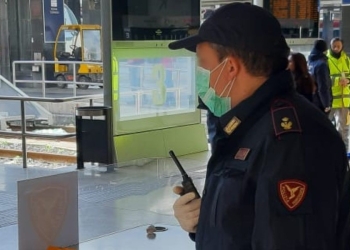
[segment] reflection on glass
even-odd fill
[[[138,119],[142,118],[193,112],[195,111],[196,97],[194,90],[194,59],[191,57],[164,57],[160,58],[142,58],[125,59],[119,60],[119,96],[120,120]]]
[[[84,54],[84,60],[87,61],[102,61],[101,44],[101,37],[100,30],[84,30],[83,33]]]
[[[82,56],[80,55],[82,54],[81,50],[81,41],[80,32],[76,30],[72,29],[67,29],[65,30],[61,30],[58,41],[60,41],[57,45],[57,52],[56,57],[60,60],[81,60]]]
[[[62,30],[59,35],[58,41],[57,48],[58,53],[67,53],[67,55],[69,55],[73,53],[73,50],[75,45],[77,41],[78,33],[76,30]],[[59,55],[56,56],[59,57]]]
[[[93,30],[83,29],[81,33],[80,30],[71,29],[67,29],[60,32],[58,41],[60,41],[57,45],[57,53],[56,57],[62,60],[68,60],[91,61],[102,61],[101,40],[101,31],[98,29]]]

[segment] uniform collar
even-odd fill
[[[289,92],[293,89],[293,80],[290,71],[286,70],[282,72],[272,76],[263,84],[257,89],[253,95],[244,100],[235,107],[225,114],[219,118],[220,127],[223,131],[227,138],[228,137],[233,134],[236,129],[249,117],[253,115],[258,110],[262,107],[270,104],[273,99],[277,96],[280,96]]]
[[[344,50],[341,51],[339,57],[335,57],[330,49],[329,51],[328,49],[327,53],[327,57],[331,59],[334,58],[336,60],[342,59],[346,59],[347,57],[347,55],[344,51]]]

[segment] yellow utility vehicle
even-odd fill
[[[74,77],[74,64],[68,62],[68,61],[77,62],[75,69],[76,81],[85,83],[92,82],[102,83],[103,81],[102,52],[101,35],[101,25],[85,25],[62,25],[58,31],[54,47],[54,55],[56,63],[54,67],[55,73],[55,79],[60,82],[56,85],[61,88],[66,88],[68,84],[64,81],[73,81]],[[86,89],[90,86],[87,84],[77,84],[77,88]],[[96,62],[101,64],[91,64],[91,62]]]

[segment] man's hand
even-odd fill
[[[345,78],[342,77],[340,80],[340,84],[342,87],[346,87],[349,82],[349,79]]]
[[[324,111],[326,113],[330,112],[331,108],[330,107],[326,107]]]
[[[200,212],[201,198],[196,199],[195,194],[192,192],[184,195],[178,198],[175,202],[173,206],[174,212],[174,214],[180,225],[184,230],[191,233],[195,233],[198,222]],[[183,188],[179,186],[175,186],[173,190],[174,193],[179,195],[183,192]]]

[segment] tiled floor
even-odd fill
[[[127,250],[148,249],[194,249],[194,244],[181,229],[173,215],[172,206],[177,196],[172,193],[172,186],[181,183],[181,177],[174,163],[169,159],[151,159],[142,161],[122,164],[112,172],[108,172],[106,167],[88,166],[79,172],[79,233],[80,243],[77,249],[84,250],[98,249],[102,250],[123,249]],[[17,223],[17,181],[20,180],[70,171],[75,171],[75,166],[56,169],[47,169],[33,168],[23,169],[19,166],[9,165],[1,165],[0,173],[0,250],[18,250]],[[209,151],[198,154],[190,155],[179,158],[187,172],[192,178],[200,193],[203,187],[207,160],[209,156]],[[146,227],[151,224],[162,225],[169,229],[165,232],[157,233],[156,239],[151,240],[146,237]]]

